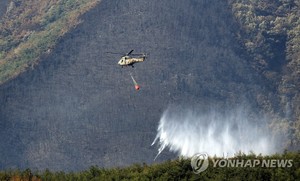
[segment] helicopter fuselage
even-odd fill
[[[134,63],[143,62],[145,60],[145,56],[139,57],[133,57],[127,56],[123,56],[118,63],[118,65],[123,66],[121,67],[126,66],[133,66]]]

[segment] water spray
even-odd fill
[[[163,114],[159,123],[157,135],[152,144],[153,146],[156,142],[159,145],[157,157],[166,147],[172,152],[178,153],[180,156],[189,157],[201,152],[205,152],[212,156],[221,156],[227,155],[230,157],[239,152],[247,154],[251,153],[260,154],[268,154],[275,153],[275,138],[273,138],[271,133],[268,129],[265,118],[256,117],[248,113],[245,109],[241,108],[221,112],[221,111],[216,110],[204,112],[205,111],[192,111],[188,109],[172,109],[168,108]]]

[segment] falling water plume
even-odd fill
[[[156,142],[159,146],[157,157],[165,148],[170,148],[170,151],[175,152],[182,156],[190,157],[199,152],[205,152],[212,156],[224,156],[224,154],[228,156],[234,156],[235,153],[240,152],[246,153],[253,152],[257,154],[269,154],[275,152],[275,143],[271,133],[268,129],[266,118],[251,114],[244,108],[239,108],[228,111],[211,110],[209,111],[193,111],[188,109],[168,108],[163,114],[159,122],[158,131],[157,135],[152,144],[153,146]]]

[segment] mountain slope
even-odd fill
[[[65,170],[79,170],[95,164],[106,167],[121,166],[136,162],[152,163],[156,153],[156,148],[150,146],[155,137],[157,124],[162,113],[169,105],[235,106],[247,102],[256,114],[269,98],[275,97],[271,87],[266,84],[265,78],[255,71],[248,62],[248,54],[240,48],[235,36],[238,27],[227,3],[218,1],[186,1],[178,0],[170,2],[164,1],[104,0],[81,17],[83,22],[62,37],[49,54],[44,56],[36,67],[23,73],[16,78],[7,82],[0,87],[0,120],[1,133],[0,150],[0,168],[20,167],[45,168]],[[132,49],[151,54],[144,63],[137,64],[134,69],[117,67],[118,56],[109,55],[105,52],[127,52]],[[131,72],[141,86],[141,91],[135,92],[129,74]],[[159,161],[172,157],[168,152],[159,157]],[[272,99],[272,104],[276,104],[277,99]]]
[[[38,63],[42,56],[42,55],[49,54],[57,42],[66,32],[75,27],[80,21],[78,17],[96,5],[100,1],[96,0],[72,1],[71,0],[63,1],[55,0],[47,2],[48,1],[39,1],[31,0],[25,1],[16,0],[8,2],[8,4],[1,4],[2,7],[6,5],[7,9],[1,20],[0,29],[0,82],[1,84],[17,76],[28,69],[33,67]]]
[[[273,86],[276,91],[276,95],[280,101],[272,106],[281,117],[279,124],[285,125],[284,127],[289,127],[290,147],[299,148],[300,138],[300,91],[300,79],[299,81],[300,73],[300,56],[299,52],[300,44],[299,31],[300,27],[299,10],[300,2],[295,0],[285,1],[273,1],[269,0],[261,1],[243,1],[229,0],[229,3],[232,7],[232,11],[240,26],[238,36],[241,43],[249,53],[252,58],[251,64],[258,72],[269,80],[268,83]]]
[[[1,18],[6,12],[8,1],[9,0],[2,0],[0,3],[0,20]]]

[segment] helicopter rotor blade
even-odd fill
[[[130,52],[126,54],[127,56],[131,54],[134,50],[131,50]]]
[[[131,54],[129,55],[137,56],[146,55],[142,53],[138,53],[140,54]]]
[[[133,53],[135,54],[131,53],[135,50],[131,50],[130,52],[126,54],[118,52],[104,52],[108,54],[113,54],[123,56],[128,56],[130,55],[135,56],[147,56],[150,54],[140,53]]]
[[[125,55],[123,53],[111,52],[106,52],[104,53],[112,54],[121,55]]]

